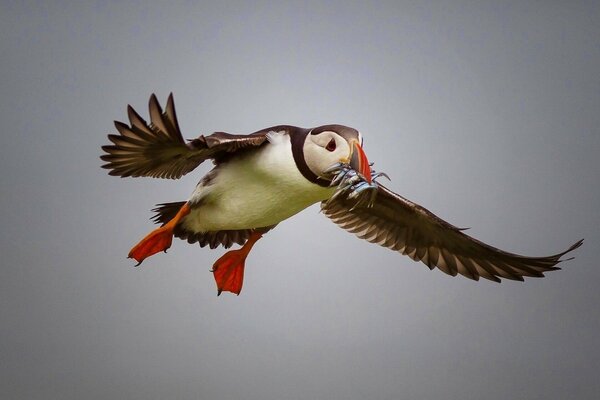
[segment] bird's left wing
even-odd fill
[[[356,202],[345,196],[339,196],[330,201],[324,201],[321,205],[322,212],[339,226],[363,239],[397,251],[425,264],[431,269],[436,267],[450,275],[455,276],[459,273],[476,281],[481,277],[498,282],[503,278],[522,281],[524,276],[543,277],[543,272],[560,269],[555,266],[563,255],[581,246],[582,240],[574,244],[567,250],[554,255],[543,257],[529,257],[506,252],[481,242],[465,234],[458,228],[441,219],[426,209],[391,191],[379,183],[375,200],[371,207],[355,207]]]
[[[208,159],[219,159],[244,148],[262,145],[267,139],[267,131],[261,131],[247,135],[235,135],[222,132],[218,132],[207,136],[202,135],[197,138],[187,142],[183,138],[177,120],[172,93],[168,99],[164,113],[153,93],[149,101],[149,111],[151,122],[147,123],[130,105],[127,110],[130,125],[115,120],[115,126],[120,134],[111,134],[107,136],[113,144],[101,147],[106,153],[99,158],[107,162],[102,167],[110,170],[108,174],[123,177],[138,177],[147,176],[151,177],[177,179],[196,168],[199,164]]]

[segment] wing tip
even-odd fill
[[[151,113],[154,107],[158,112],[159,114],[162,113],[162,110],[157,97],[155,93],[153,93],[150,95],[149,102],[149,109]]]
[[[582,246],[583,244],[585,239],[583,238],[573,244],[567,251],[568,252],[576,249]]]
[[[566,250],[554,256],[555,258],[556,256],[556,263],[568,261],[575,259],[575,255],[568,258],[564,259],[561,260],[560,258],[569,253],[579,248],[583,245],[584,239],[584,237],[573,244]],[[561,268],[555,267],[559,270]]]

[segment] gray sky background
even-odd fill
[[[0,2],[0,164],[1,256],[0,303],[0,397],[15,399],[368,399],[592,399],[600,394],[600,301],[598,256],[600,235],[600,8],[598,2],[380,2],[377,6],[359,2],[277,4],[273,2],[96,3]],[[243,134],[282,122],[306,127],[339,122],[362,130],[369,159],[392,177],[391,188],[494,246],[532,256],[559,252],[581,237],[587,240],[574,259],[543,279],[497,284],[450,277],[393,252],[362,241],[336,227],[313,207],[285,222],[259,242],[248,259],[244,289],[239,297],[227,294],[217,298],[210,266],[224,251],[203,249],[176,240],[168,255],[154,256],[137,269],[125,258],[131,246],[152,229],[150,209],[157,203],[186,199],[208,165],[177,181],[113,178],[100,168],[99,154],[115,119],[125,121],[128,102],[147,118],[147,99],[154,91],[162,102],[172,90],[185,137],[220,130]]]

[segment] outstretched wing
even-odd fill
[[[321,207],[324,214],[341,227],[363,239],[397,251],[425,264],[431,269],[436,267],[449,275],[456,276],[458,273],[476,281],[481,277],[498,282],[503,278],[522,281],[524,276],[533,277],[544,277],[543,272],[560,269],[554,266],[560,262],[560,257],[582,245],[582,239],[563,252],[545,257],[529,257],[506,252],[481,242],[465,234],[458,228],[441,219],[426,209],[402,197],[379,184],[376,200],[371,207],[352,208],[356,203],[346,198],[336,198],[329,202],[322,202]]]
[[[178,124],[174,106],[173,95],[169,95],[166,108],[163,112],[154,93],[149,100],[150,125],[129,105],[127,110],[130,126],[115,120],[115,126],[120,134],[109,134],[108,138],[114,144],[101,147],[106,154],[102,155],[101,159],[107,162],[102,167],[110,170],[109,175],[125,177],[136,177],[147,176],[151,177],[177,179],[196,168],[199,164],[208,159],[218,159],[231,153],[250,146],[261,146],[266,140],[266,130],[247,135],[236,135],[220,132],[207,136],[202,135],[197,138],[186,143],[183,138]]]

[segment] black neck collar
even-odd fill
[[[312,171],[310,169],[306,163],[303,150],[305,141],[307,136],[310,132],[310,130],[296,127],[290,127],[289,133],[290,137],[292,152],[296,166],[303,176],[309,181],[323,187],[327,187],[330,185],[330,181],[319,177]]]

